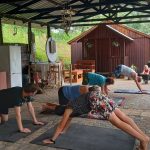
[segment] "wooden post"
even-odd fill
[[[47,40],[50,36],[51,38],[51,29],[49,23],[47,26]]]
[[[0,44],[3,44],[3,33],[2,26],[1,17],[0,19]]]
[[[70,74],[69,72],[70,78],[70,85],[72,85],[72,64],[70,64]]]
[[[31,50],[32,44],[31,46],[32,42],[31,44],[31,37],[32,39],[31,35],[32,33],[31,26],[31,22],[28,22],[28,44],[29,58],[29,63],[30,61]],[[29,64],[29,65],[28,69],[29,67],[28,72],[29,76],[29,80],[30,84],[32,82],[34,82],[32,78],[34,77],[31,77],[31,65],[33,64]]]
[[[28,22],[28,42],[29,48],[29,52],[31,55],[31,51],[32,49],[31,50],[32,46],[32,35],[31,22]]]

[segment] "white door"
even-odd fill
[[[19,46],[10,46],[10,79],[11,87],[17,86],[21,86],[22,88],[22,76],[21,61],[21,47]]]

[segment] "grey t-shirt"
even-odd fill
[[[73,114],[78,114],[79,115],[86,114],[91,110],[90,106],[89,97],[89,93],[85,93],[87,94],[83,94],[77,98],[77,99],[73,101],[69,101],[68,106],[70,106],[73,110]]]
[[[131,77],[131,75],[133,72],[136,73],[134,70],[129,67],[125,66],[126,65],[121,65],[121,74],[128,77]]]

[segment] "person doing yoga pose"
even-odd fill
[[[127,78],[132,78],[135,82],[138,88],[141,92],[143,92],[141,87],[139,83],[140,80],[141,82],[141,77],[139,77],[137,73],[131,68],[125,65],[118,65],[115,69],[113,73],[115,76],[115,77],[119,78],[117,77],[121,77],[119,76],[122,75],[129,77]]]
[[[93,87],[93,90],[91,89],[92,92],[90,92],[89,98],[91,110],[89,114],[94,118],[96,114],[98,117],[98,115],[102,116],[107,120],[113,124],[113,125],[127,133],[131,135],[140,141],[140,145],[139,150],[147,150],[148,143],[149,141],[149,137],[142,132],[132,119],[120,110],[117,106],[113,100],[103,95],[102,94],[99,89],[99,87]]]
[[[88,92],[88,89],[89,87],[85,85],[74,85],[70,86],[70,85],[68,86],[64,86],[60,87],[58,91],[59,103],[61,105],[66,105],[71,99],[72,101],[76,99],[81,95]]]
[[[90,93],[85,93],[87,94],[83,94],[77,98],[77,99],[73,101],[69,101],[69,102],[66,107],[64,112],[63,117],[59,124],[58,125],[53,137],[48,139],[43,140],[43,143],[46,144],[51,144],[55,143],[55,141],[60,134],[66,131],[69,126],[69,125],[71,121],[72,117],[77,116],[84,114],[86,114],[91,110],[88,98],[89,94]]]
[[[102,116],[107,120],[113,124],[115,126],[127,133],[131,135],[140,141],[140,146],[137,148],[140,150],[147,150],[148,148],[149,137],[140,130],[139,128],[132,119],[122,112],[117,106],[114,101],[102,94],[99,87],[98,86],[94,86],[89,89],[90,93],[84,95],[88,95],[87,96],[85,100],[87,105],[83,105],[86,106],[91,107],[86,110],[89,111],[89,115],[93,117],[91,118],[95,118],[95,114],[97,117],[98,115]],[[67,129],[69,124],[71,120],[71,115],[74,110],[82,110],[82,108],[79,102],[76,102],[74,106],[74,107],[68,105],[68,109],[66,109],[64,115],[57,128],[54,134],[51,138],[47,139],[44,140],[43,143],[48,144],[54,144],[57,138],[63,131]]]
[[[37,91],[37,87],[35,85],[31,84],[27,84],[26,86],[22,87],[14,87],[6,89],[0,90],[0,124],[5,122],[8,121],[8,116],[9,108],[14,108],[16,114],[16,118],[18,126],[20,132],[27,133],[31,132],[31,130],[27,128],[24,128],[23,124],[22,123],[21,110],[21,106],[25,103],[27,103],[27,106],[33,120],[33,123],[37,125],[44,125],[44,123],[37,120],[32,102],[33,99],[31,98]]]
[[[86,72],[83,76],[83,85],[97,85],[101,87],[101,92],[106,95],[108,95],[108,91],[109,91],[108,87],[109,85],[113,85],[114,83],[114,78],[110,77],[106,77],[97,73],[89,72],[87,74]]]

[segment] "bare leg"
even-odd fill
[[[47,106],[60,106],[58,104],[50,103],[46,103]]]
[[[49,110],[55,110],[56,106],[54,105],[49,106],[51,105],[44,105],[46,104],[42,105],[42,112]]]
[[[70,125],[70,123],[72,119],[71,117],[70,117],[67,122],[64,128],[61,133],[62,133],[62,134],[66,132]]]
[[[60,135],[63,130],[64,128],[65,130],[65,126],[66,126],[71,114],[73,110],[71,109],[66,109],[65,111],[62,119],[58,125],[56,130],[52,138],[51,138],[54,142],[56,140],[59,135]],[[50,139],[46,139],[42,141],[44,142],[42,143],[47,144],[53,144],[53,143]]]
[[[124,113],[121,111],[119,110],[121,109],[116,108],[114,112],[117,117],[124,122],[128,124],[138,132],[143,135],[147,137],[149,137],[145,134],[144,134],[142,130],[137,126],[133,120]]]
[[[149,140],[142,134],[137,131],[133,128],[132,127],[132,126],[121,120],[116,116],[114,112],[112,112],[112,114],[110,116],[108,120],[114,125],[125,132],[133,136],[139,140],[141,144],[142,148],[141,146],[142,150],[147,150],[147,148]]]
[[[1,123],[4,123],[8,121],[8,114],[1,114],[1,118],[0,116],[1,120]]]

